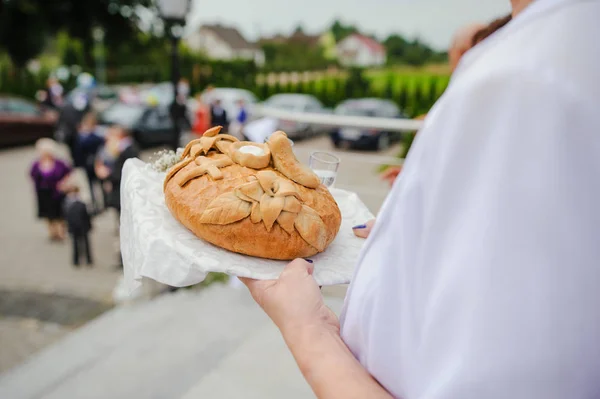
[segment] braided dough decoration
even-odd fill
[[[205,133],[202,137],[189,143],[184,150],[181,161],[168,172],[165,181],[165,194],[169,181],[173,180],[180,189],[179,195],[185,195],[186,185],[198,178],[208,179],[204,191],[218,194],[207,204],[205,196],[197,202],[206,204],[197,209],[201,212],[195,221],[181,220],[189,218],[190,210],[180,215],[168,200],[169,208],[179,220],[198,235],[203,237],[204,226],[226,226],[248,219],[250,226],[262,225],[266,232],[277,235],[279,241],[287,234],[298,248],[298,235],[309,247],[297,250],[299,255],[312,254],[323,251],[335,236],[341,221],[337,207],[326,189],[321,189],[318,177],[309,169],[300,164],[294,156],[287,136],[282,132],[275,132],[266,144],[242,142],[229,135],[219,134],[220,128],[213,128]],[[326,195],[338,214],[327,218],[327,224],[315,209],[331,206],[326,204],[314,209],[304,202],[301,191],[312,197],[313,207],[315,198],[310,192],[319,188],[320,195]],[[231,250],[258,256],[279,258],[278,255],[263,256],[260,252],[229,247],[226,239],[216,242],[208,240]],[[233,166],[240,168],[240,176],[235,172],[223,172]],[[194,208],[191,196],[185,198],[186,206]],[[255,146],[260,150],[239,151],[246,146]],[[250,232],[246,227],[239,237],[247,237]],[[223,181],[222,186],[214,186],[208,191],[209,186],[221,184],[219,180]],[[273,231],[277,224],[282,230]],[[298,184],[305,187],[300,190]]]

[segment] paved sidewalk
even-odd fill
[[[187,399],[200,398],[223,399],[239,398],[250,399],[301,399],[314,397],[293,359],[276,327],[252,299],[247,289],[237,289],[218,284],[198,291],[183,291],[159,297],[151,301],[118,307],[86,325],[33,357],[26,363],[0,376],[0,397],[15,399],[69,399],[74,398],[97,399]],[[343,302],[335,298],[326,298],[326,303],[338,314]]]
[[[0,150],[0,186],[4,190],[0,200],[0,241],[2,248],[0,252],[0,340],[0,373],[18,364],[30,355],[63,335],[74,327],[86,321],[85,316],[73,322],[63,323],[59,319],[64,319],[80,304],[86,301],[92,301],[102,307],[109,308],[112,302],[112,291],[120,274],[115,268],[116,217],[108,212],[94,220],[94,230],[91,237],[91,244],[96,263],[94,268],[74,269],[70,264],[71,247],[69,241],[62,243],[50,243],[45,224],[35,218],[35,199],[32,185],[28,176],[29,168],[36,155],[32,147]],[[84,199],[89,196],[84,174],[77,175]],[[30,314],[37,309],[45,309],[45,314]],[[92,312],[87,319],[97,316],[98,312]],[[8,303],[9,299],[18,298],[17,302]]]

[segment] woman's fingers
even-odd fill
[[[276,283],[276,280],[259,280],[247,278],[239,277],[240,281],[246,285],[249,291],[256,302],[262,307],[264,307],[264,296],[266,291]]]
[[[375,222],[375,219],[369,221],[364,224],[356,226],[353,227],[353,231],[356,236],[363,238],[367,238],[369,235]]]
[[[400,173],[403,167],[399,166],[390,166],[380,175],[382,180],[386,181],[391,185],[392,185],[397,177]]]
[[[305,277],[308,275],[312,275],[314,271],[314,265],[312,260],[308,259],[296,259],[288,264],[283,270],[279,279],[285,277],[286,279],[300,277]],[[262,307],[263,296],[266,291],[277,284],[279,280],[259,280],[243,277],[239,277],[240,281],[246,285],[254,298]]]
[[[400,172],[401,172],[402,168],[401,166],[391,166],[381,173],[381,178],[385,180],[390,179],[388,178],[393,178],[397,177]]]

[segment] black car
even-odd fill
[[[348,148],[361,149],[382,150],[388,148],[393,141],[398,141],[402,137],[400,133],[383,131],[375,129],[356,128],[350,127],[341,127],[330,134],[333,143],[336,148]],[[396,104],[392,101],[374,98],[366,98],[347,100],[339,104],[334,111],[334,114],[339,115],[368,117],[391,118],[401,118],[405,117]]]
[[[99,115],[99,128],[100,134],[103,134],[108,127],[112,125],[119,125],[124,127],[131,131],[137,143],[142,147],[148,147],[171,144],[173,135],[173,122],[167,105],[150,106],[145,104],[128,104],[119,102],[114,104],[108,108]]]

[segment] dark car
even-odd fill
[[[102,135],[108,127],[112,125],[119,125],[125,127],[133,133],[134,138],[139,145],[143,147],[149,147],[169,144],[172,142],[173,124],[168,106],[164,105],[151,106],[144,104],[128,104],[119,102],[114,104],[108,108],[99,115],[99,131]]]
[[[8,146],[33,143],[38,139],[44,137],[53,137],[58,117],[57,112],[25,99],[14,97],[0,96],[0,146]]]
[[[336,148],[344,147],[347,148],[362,149],[381,150],[388,148],[393,141],[398,141],[401,137],[401,133],[390,132],[374,129],[369,129],[349,127],[341,127],[330,134],[332,141]],[[334,114],[339,115],[367,117],[392,118],[402,118],[404,116],[396,104],[388,100],[373,98],[347,100],[339,104],[334,111]]]
[[[263,104],[264,107],[286,111],[306,113],[330,113],[315,96],[303,94],[277,94],[267,99]],[[284,131],[292,139],[299,139],[315,135],[321,133],[323,133],[328,129],[322,126],[305,123],[283,120],[279,120],[278,130]]]

